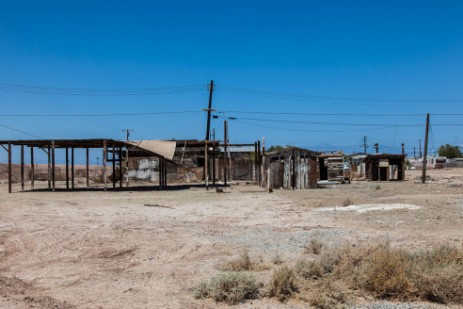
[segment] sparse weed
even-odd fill
[[[224,272],[217,275],[210,280],[209,283],[201,283],[194,291],[194,296],[197,298],[211,298],[218,302],[225,302],[229,304],[236,304],[244,301],[248,299],[254,299],[259,297],[259,288],[261,287],[261,283],[257,280],[255,276],[249,273],[241,272]]]
[[[292,269],[286,266],[283,266],[275,271],[272,276],[270,283],[269,290],[269,296],[278,298],[281,301],[285,301],[289,299],[298,289],[295,283],[295,275]]]
[[[252,269],[253,265],[250,258],[249,254],[247,250],[244,250],[240,255],[240,256],[228,262],[221,267],[221,270],[228,271],[248,271]]]
[[[317,255],[320,254],[324,246],[324,245],[320,240],[316,238],[312,238],[309,243],[304,246],[304,252],[307,254],[313,254]]]

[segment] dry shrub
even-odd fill
[[[407,298],[415,292],[413,281],[410,275],[411,265],[409,255],[405,250],[399,249],[394,249],[387,245],[380,245],[373,249],[366,257],[359,278],[359,282],[365,290],[372,292],[374,296],[382,298],[387,297]]]
[[[243,250],[240,256],[227,262],[217,268],[223,271],[264,271],[268,270],[272,268],[272,264],[268,263],[264,263],[262,259],[256,259],[259,261],[252,261],[247,250]]]
[[[320,240],[316,238],[312,238],[309,243],[304,246],[304,252],[308,254],[313,254],[317,255],[320,254],[324,246],[324,245]]]
[[[251,261],[249,254],[247,250],[244,250],[240,255],[240,256],[228,262],[221,267],[221,270],[230,271],[248,271],[252,269],[253,268],[253,264]]]
[[[277,265],[281,265],[284,261],[280,254],[279,253],[275,253],[272,257],[271,260],[273,264]]]
[[[440,245],[429,250],[421,251],[412,256],[412,261],[415,265],[414,269],[415,275],[414,280],[417,287],[418,293],[421,298],[431,301],[445,304],[452,303],[463,303],[463,250],[447,245]]]
[[[217,275],[210,280],[209,283],[201,283],[194,291],[194,296],[197,298],[212,298],[218,302],[225,302],[229,304],[236,304],[244,301],[248,299],[254,299],[259,297],[259,288],[261,287],[261,283],[257,280],[255,276],[249,273],[241,272],[224,272]]]
[[[321,261],[310,261],[303,259],[299,259],[296,263],[294,268],[296,273],[300,276],[305,279],[316,279],[320,278],[325,274],[325,270],[323,266],[320,262]]]
[[[295,283],[295,275],[292,269],[286,266],[284,266],[274,271],[274,272],[270,281],[269,292],[269,296],[278,298],[281,301],[285,301],[289,299],[298,289]]]

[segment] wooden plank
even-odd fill
[[[107,142],[105,139],[103,142],[103,177],[104,187],[104,191],[107,191],[106,167],[107,159]]]
[[[11,142],[8,142],[8,192],[11,193],[12,193],[12,151]]]
[[[66,159],[65,166],[65,171],[66,185],[66,189],[69,190],[69,149],[67,146],[65,149],[65,161]]]
[[[34,188],[34,182],[35,174],[34,163],[35,165],[34,158],[34,148],[32,145],[30,148],[30,152],[31,168],[30,172],[31,186],[32,191]]]
[[[48,189],[51,189],[51,155],[50,146],[48,146],[46,151],[48,160],[47,173]]]
[[[123,186],[123,160],[122,162],[123,152],[122,147],[119,147],[119,186],[121,190]]]
[[[86,185],[88,188],[90,184],[89,183],[89,148],[86,148]]]
[[[55,141],[52,141],[51,156],[51,182],[52,190],[54,193],[55,189]]]
[[[112,186],[114,191],[116,187],[116,162],[115,158],[116,154],[115,146],[113,143],[112,148]]]
[[[24,191],[25,184],[24,165],[24,145],[21,145],[20,147],[21,151],[20,156],[21,156],[20,169],[20,177],[21,187],[21,191]]]
[[[71,187],[73,191],[75,188],[75,179],[74,181],[75,175],[75,149],[73,146],[71,149]]]

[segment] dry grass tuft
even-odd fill
[[[289,299],[298,289],[295,283],[295,275],[293,270],[286,266],[284,266],[274,271],[274,272],[270,281],[269,292],[269,296],[278,298],[281,301],[285,301]]]
[[[316,279],[320,278],[325,274],[325,270],[323,266],[320,262],[321,261],[310,261],[303,259],[297,261],[294,267],[295,273],[305,279]]]
[[[244,250],[240,255],[240,256],[224,264],[220,269],[226,271],[248,271],[252,269],[253,268],[253,264],[250,258],[249,254],[247,250]]]
[[[312,238],[309,243],[304,246],[304,252],[307,254],[313,254],[317,255],[321,253],[322,249],[324,248],[324,244],[320,240],[316,238]]]
[[[329,294],[325,291],[334,291],[335,289],[325,289],[315,288],[311,282],[317,282],[320,286],[334,283],[343,284],[348,287],[351,292],[366,293],[378,298],[388,298],[404,300],[414,300],[419,299],[446,304],[463,304],[463,250],[446,245],[438,246],[431,249],[414,252],[404,249],[391,247],[387,244],[372,246],[333,248],[327,250],[314,261],[300,260],[295,264],[295,272],[303,279],[301,289],[307,290],[307,287],[318,292],[304,298],[315,306],[321,308],[332,306],[336,302],[345,302],[345,290]]]
[[[218,302],[225,302],[231,305],[243,302],[248,299],[254,299],[259,297],[259,288],[262,286],[255,276],[249,273],[241,272],[224,272],[215,276],[207,283],[202,283],[198,285],[194,291],[194,296],[197,298],[211,298]]]

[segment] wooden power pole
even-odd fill
[[[422,169],[422,183],[424,184],[426,180],[426,174],[427,158],[428,140],[429,131],[430,119],[430,114],[428,113],[427,112],[426,123],[425,137],[424,148],[423,166]]]
[[[210,140],[210,130],[211,112],[213,111],[212,106],[212,98],[214,86],[213,80],[212,79],[210,83],[209,94],[209,99],[208,108],[204,110],[208,111],[207,112],[207,123],[206,132],[206,136],[205,140],[208,141]]]

